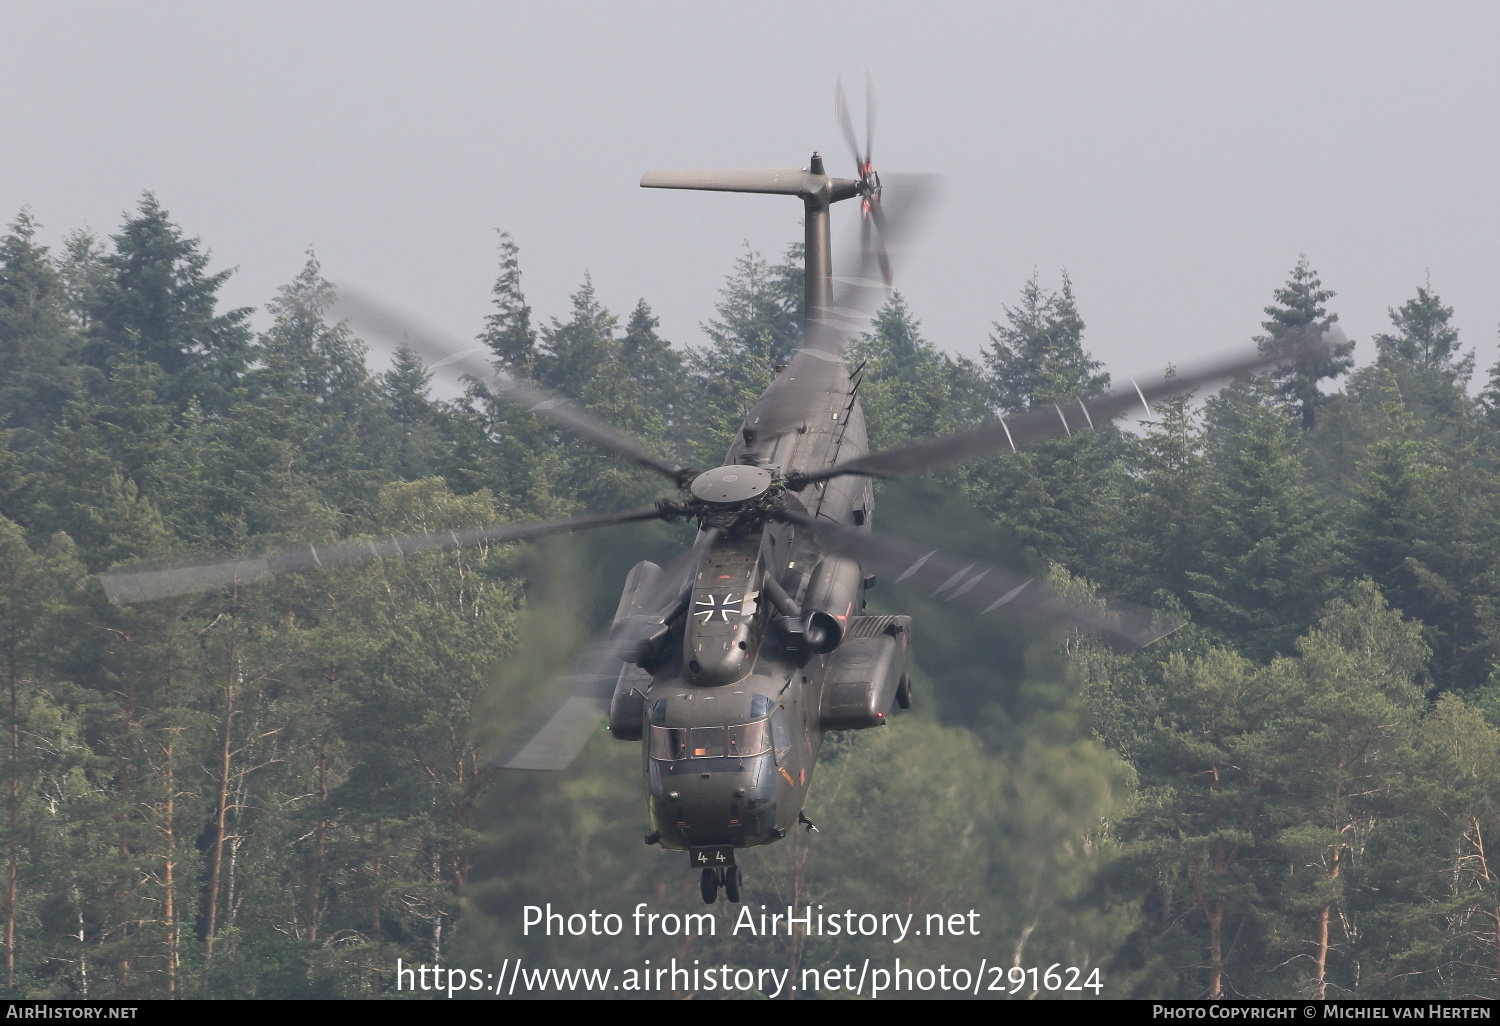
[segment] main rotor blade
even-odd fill
[[[390,558],[430,549],[442,549],[483,542],[502,543],[633,521],[655,519],[661,516],[659,508],[654,506],[625,511],[585,515],[563,520],[500,525],[473,529],[368,539],[322,546],[303,544],[244,559],[187,564],[156,570],[117,571],[99,575],[109,601],[118,605],[220,589],[233,585],[249,583],[276,573],[299,571],[376,558]]]
[[[1074,626],[1098,633],[1114,648],[1128,650],[1144,647],[1177,629],[1182,624],[1120,600],[1108,600],[1097,606],[1073,601],[1050,592],[1043,583],[1006,569],[941,550],[847,528],[801,513],[783,510],[777,517],[811,530],[825,548],[857,560],[865,571],[874,570],[894,583],[908,583],[945,602],[955,602],[977,610],[982,615],[1006,606],[1044,627]]]
[[[1196,391],[1202,387],[1324,351],[1343,334],[1334,330],[1290,349],[1271,354],[1259,354],[1222,360],[1189,374],[1172,377],[1144,387],[1135,384],[1086,401],[1077,399],[975,428],[871,454],[806,474],[802,480],[810,483],[846,474],[886,478],[901,478],[927,472],[1006,449],[1017,451],[1024,447],[1144,408],[1149,415],[1151,401]]]
[[[559,771],[567,768],[575,759],[601,721],[608,717],[609,705],[625,659],[635,653],[639,638],[629,633],[596,638],[574,664],[572,672],[556,680],[557,696],[542,705],[530,719],[530,726],[516,733],[516,741],[491,762],[504,769]],[[682,591],[694,575],[704,554],[710,549],[720,532],[712,528],[700,533],[693,544],[665,567],[647,596],[642,597],[641,606],[656,612],[635,622],[661,622],[673,614],[680,603]]]
[[[403,341],[430,362],[430,369],[450,366],[531,413],[537,414],[556,426],[659,473],[680,485],[692,474],[649,452],[643,445],[562,398],[549,395],[530,382],[497,373],[486,357],[489,347],[460,346],[431,327],[418,327],[409,317],[398,315],[382,304],[346,286],[340,286],[340,297],[333,309],[359,327],[379,335],[393,344]]]

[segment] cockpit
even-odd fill
[[[676,830],[686,843],[703,843],[703,838],[721,838],[739,845],[764,843],[776,829],[777,767],[791,745],[784,712],[769,695],[747,695],[735,702],[715,700],[729,696],[687,693],[655,699],[647,706],[645,751],[653,821],[658,830]],[[712,716],[711,710],[743,722],[695,725]]]
[[[668,699],[659,699],[651,705],[649,717],[649,754],[651,759],[673,763],[686,760],[723,760],[736,762],[772,751],[773,729],[771,715],[773,703],[768,696],[756,695],[750,698],[750,722],[727,725],[666,727]],[[717,766],[700,763],[691,768],[698,771],[743,767]]]
[[[711,758],[742,758],[763,754],[771,749],[771,734],[768,720],[728,726],[694,727],[665,727],[651,726],[650,743],[652,758],[670,761]]]

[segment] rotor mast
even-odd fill
[[[830,204],[860,195],[860,180],[828,177],[822,157],[815,151],[807,168],[784,168],[709,170],[655,170],[646,172],[640,182],[641,187],[787,195],[798,196],[803,200],[805,233],[804,338],[808,336],[810,326],[826,319],[832,306],[832,285]]]

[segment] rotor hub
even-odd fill
[[[737,505],[754,501],[765,495],[773,486],[775,479],[770,472],[760,467],[745,465],[727,465],[700,473],[691,482],[689,490],[694,498],[711,505]]]
[[[867,160],[860,165],[860,180],[857,188],[861,198],[861,211],[866,218],[870,217],[873,209],[879,203],[881,191],[880,179],[871,162]]]

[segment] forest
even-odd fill
[[[878,730],[828,735],[808,808],[820,828],[744,854],[748,904],[869,912],[980,913],[981,938],[730,937],[734,909],[720,902],[716,936],[523,936],[522,906],[549,903],[566,912],[705,911],[684,856],[647,847],[639,748],[599,733],[569,772],[548,776],[497,771],[491,754],[613,609],[625,572],[638,558],[669,559],[690,528],[625,527],[528,546],[478,544],[280,576],[207,594],[112,606],[96,575],[114,568],[253,554],[277,547],[627,509],[663,497],[659,483],[634,464],[575,440],[471,383],[460,399],[437,398],[431,370],[404,344],[375,372],[366,341],[331,315],[337,295],[315,256],[264,306],[265,331],[219,298],[230,273],[148,193],[108,237],[77,230],[49,248],[27,209],[0,236],[0,669],[6,713],[0,945],[6,995],[29,998],[400,998],[396,962],[497,971],[506,958],[565,968],[691,962],[802,970],[899,955],[909,963],[1097,968],[1104,997],[1495,998],[1500,990],[1500,774],[1500,364],[1480,378],[1433,281],[1391,299],[1387,331],[1201,396],[1175,396],[1130,429],[1104,425],[877,491],[877,528],[1036,571],[1082,601],[1117,595],[1187,622],[1145,650],[1119,655],[1080,631],[1040,633],[999,613],[980,619],[881,581],[870,608],[914,615],[914,708]],[[520,245],[501,231],[490,315],[473,329],[500,367],[571,399],[686,467],[718,466],[743,414],[800,341],[801,252],[725,254],[725,281],[700,345],[672,344],[644,298],[626,315],[605,309],[586,275],[565,310],[543,316],[526,303]],[[876,449],[1108,389],[1068,275],[1005,284],[980,360],[952,356],[923,336],[917,312],[896,291],[849,349]],[[1242,344],[1272,355],[1337,318],[1336,293],[1292,253],[1284,283],[1267,282],[1263,334]]]

